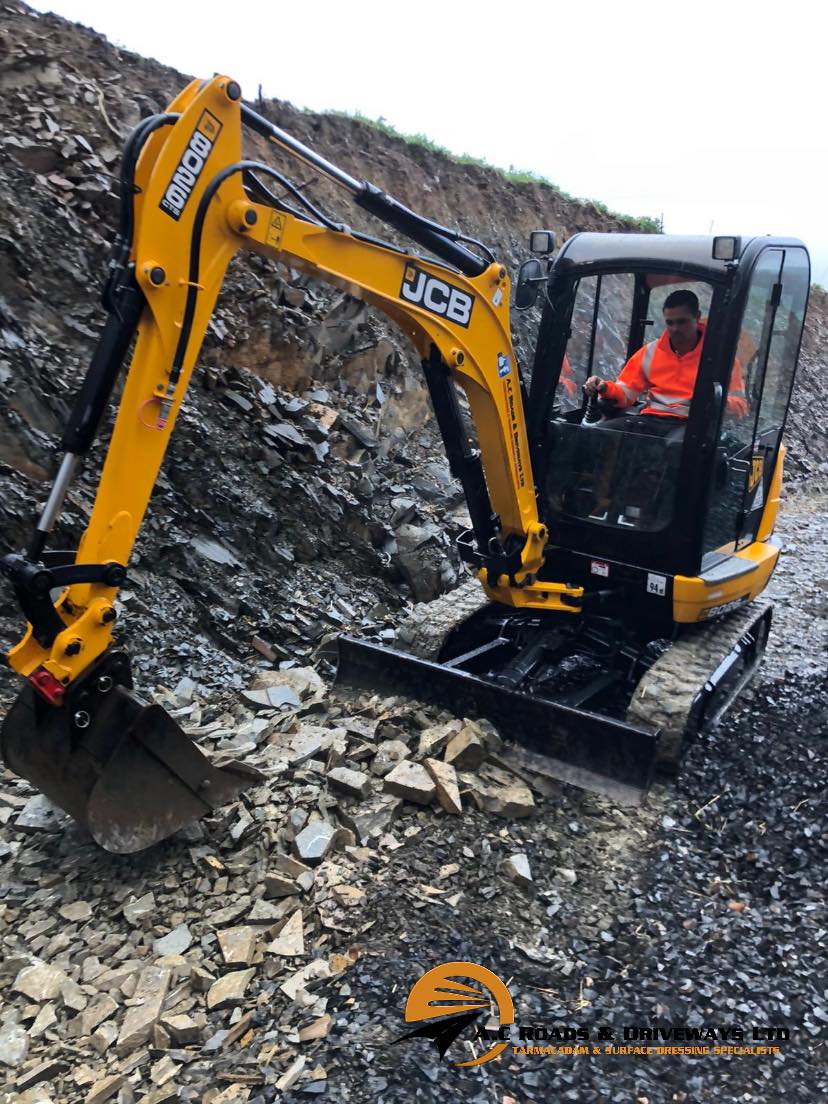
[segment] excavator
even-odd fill
[[[795,239],[578,233],[557,252],[551,232],[534,233],[513,294],[516,310],[543,302],[535,356],[529,373],[518,366],[510,332],[511,285],[506,267],[480,242],[421,216],[369,182],[355,178],[243,103],[239,83],[220,75],[185,87],[165,111],[143,120],[125,142],[120,172],[120,218],[103,294],[107,319],[62,437],[63,458],[27,548],[1,560],[28,625],[7,660],[25,682],[1,725],[4,764],[85,825],[101,847],[120,854],[140,851],[235,798],[259,776],[243,763],[213,764],[165,711],[134,691],[128,655],[115,645],[116,599],[229,262],[239,249],[259,252],[361,297],[396,323],[417,349],[451,470],[465,492],[469,524],[456,539],[470,578],[451,594],[415,608],[391,647],[348,636],[340,637],[338,679],[345,685],[386,687],[491,721],[567,782],[638,801],[659,768],[674,769],[687,738],[715,723],[752,675],[765,647],[772,610],[761,596],[780,554],[772,534],[780,500],[784,448],[781,440],[796,368],[810,281],[808,251]],[[705,313],[706,331],[692,403],[682,424],[665,436],[631,432],[641,407],[619,411],[582,388],[593,373],[614,378],[629,355],[660,332],[663,297],[676,288],[694,289]],[[244,128],[340,187],[355,205],[411,244],[407,248],[350,228],[322,211],[286,174],[241,152]],[[88,451],[127,361],[120,402],[89,522],[75,552],[46,548],[79,462]],[[738,359],[749,413],[735,419],[727,410],[728,383]]]

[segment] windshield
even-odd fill
[[[710,285],[697,281],[689,281],[680,275],[639,274],[639,300],[643,309],[642,316],[635,317],[636,277],[632,272],[588,276],[577,282],[569,334],[555,398],[555,404],[565,411],[580,407],[583,402],[583,385],[589,376],[595,375],[615,381],[627,361],[631,342],[634,348],[661,337],[665,328],[663,308],[667,296],[678,290],[690,291],[697,296],[703,322],[708,314],[712,292]]]
[[[642,347],[658,342],[665,330],[664,303],[676,291],[693,292],[704,322],[710,307],[712,292],[710,285],[681,276],[639,272],[595,275],[582,278],[575,284],[570,327],[547,431],[545,494],[547,509],[556,514],[602,526],[652,531],[666,528],[672,521],[687,412],[693,391],[701,347],[678,367],[654,348],[641,354]],[[582,422],[585,403],[584,384],[593,375],[611,383],[600,404],[601,420],[592,427]],[[680,301],[693,303],[686,295]]]

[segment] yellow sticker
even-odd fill
[[[764,455],[752,456],[748,490],[751,491],[756,487],[762,477],[764,469]]]
[[[202,114],[198,123],[197,130],[204,134],[211,142],[215,141],[221,129],[221,122],[213,115],[209,111],[205,110]]]
[[[270,217],[270,221],[267,234],[267,244],[276,248],[280,248],[285,226],[285,215],[274,212]]]

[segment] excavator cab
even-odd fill
[[[776,507],[782,459],[781,438],[794,377],[809,288],[809,258],[801,243],[770,238],[753,239],[742,248],[738,239],[668,237],[660,235],[601,235],[585,233],[570,238],[552,265],[529,391],[528,414],[541,516],[557,534],[557,542],[578,555],[579,579],[602,574],[608,562],[634,565],[651,576],[697,576],[768,535]],[[600,400],[597,420],[591,420],[582,386],[589,376],[616,379],[629,358],[646,343],[659,339],[664,331],[663,304],[675,290],[692,291],[699,303],[705,336],[694,391],[685,417],[641,417],[647,393],[626,410]],[[646,595],[648,610],[657,621],[660,609],[671,622],[674,614],[655,579]],[[729,242],[733,256],[720,257]]]

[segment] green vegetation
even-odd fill
[[[613,211],[600,201],[580,199],[564,191],[547,178],[530,170],[520,170],[511,165],[508,170],[491,164],[484,159],[465,154],[458,155],[434,142],[422,133],[411,135],[400,133],[382,117],[375,120],[358,112],[352,113],[336,110],[326,114],[359,122],[388,136],[443,156],[457,164],[468,164],[495,172],[511,183],[522,184],[537,184],[548,188],[564,202],[587,204],[607,218],[622,220],[631,224],[643,232],[661,233],[661,225],[658,219],[647,216],[637,218]]]

